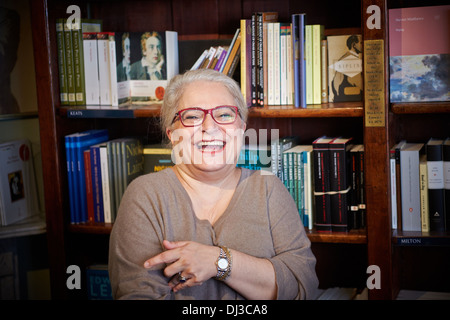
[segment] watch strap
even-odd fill
[[[220,249],[220,253],[218,258],[216,262],[217,270],[217,274],[215,278],[220,281],[224,281],[229,277],[231,273],[232,261],[232,257],[231,253],[227,247],[223,246],[219,246]],[[221,269],[218,264],[218,263],[220,259],[226,259],[228,263],[227,268],[225,269]]]

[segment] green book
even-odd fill
[[[56,29],[58,57],[59,80],[60,86],[60,101],[61,105],[68,105],[68,87],[67,82],[66,59],[65,53],[64,34],[64,19],[57,19],[56,25]]]

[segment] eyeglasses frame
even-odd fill
[[[221,105],[210,109],[205,109],[198,107],[186,108],[178,111],[175,115],[174,119],[172,123],[173,123],[177,120],[180,120],[181,124],[185,127],[192,127],[199,126],[203,124],[205,120],[207,115],[210,114],[212,119],[219,125],[227,125],[234,124],[236,121],[237,117],[235,118],[233,122],[227,123],[219,123],[214,117],[212,113],[215,110],[219,108],[225,107],[229,107],[233,108],[238,116],[240,117],[240,113],[238,107],[230,105]],[[203,118],[202,122],[196,125],[185,125],[181,119],[180,115],[183,111],[187,111],[185,110],[199,110],[203,111],[205,115]]]

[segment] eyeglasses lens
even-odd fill
[[[226,124],[233,123],[235,120],[237,115],[235,109],[227,106],[219,107],[213,109],[211,113],[213,118],[217,123],[222,124]],[[182,123],[186,126],[196,126],[202,124],[206,113],[201,109],[188,109],[181,112],[180,116]]]

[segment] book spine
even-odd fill
[[[450,226],[450,138],[448,138],[444,141],[443,146],[443,155],[444,177],[444,184],[445,194],[446,214],[446,230],[449,230]]]
[[[72,39],[72,25],[68,23],[64,23],[64,37],[65,53],[65,57],[67,76],[67,81],[68,101],[69,105],[76,105],[75,88],[74,64],[73,56]]]
[[[321,82],[322,84],[321,75],[321,43],[323,36],[324,30],[324,26],[316,24],[312,26],[312,54],[313,60],[312,67],[313,75],[312,79],[313,83],[313,104],[321,104],[322,99],[321,94],[322,90],[321,89]]]
[[[104,221],[106,223],[112,223],[111,209],[110,188],[110,181],[108,164],[108,160],[107,149],[106,145],[102,145],[100,148],[100,168],[102,177],[101,181],[102,185],[103,205]]]
[[[316,210],[316,219],[315,224],[317,231],[332,231],[331,222],[330,199],[329,193],[330,189],[329,171],[330,165],[328,143],[313,143],[314,165],[314,174],[315,190],[314,194]]]
[[[420,210],[420,201],[419,178],[419,160],[418,151],[401,150],[400,162],[401,172],[401,189],[402,211],[402,229],[405,231],[421,231]]]
[[[256,72],[257,84],[256,82],[257,88],[257,105],[260,107],[264,106],[264,79],[263,56],[263,13],[257,13],[256,16]]]
[[[275,23],[268,23],[267,32],[267,70],[268,76],[267,101],[268,105],[274,105],[274,88],[275,84],[274,65],[274,31]]]
[[[293,33],[292,31],[293,43],[294,67],[294,89],[295,97],[294,106],[298,108],[306,108],[306,70],[304,51],[305,53],[305,36],[304,32],[305,28],[305,14],[293,14],[292,17]]]
[[[429,232],[429,212],[428,189],[428,177],[427,166],[426,155],[421,155],[420,160],[419,166],[420,186],[420,194],[421,216],[421,224],[422,232]]]
[[[306,104],[313,104],[313,64],[312,41],[312,25],[305,25],[305,52],[306,74]]]
[[[117,181],[114,168],[115,164],[115,152],[113,149],[114,144],[110,141],[106,142],[107,165],[108,172],[109,180],[108,178],[109,184],[109,193],[111,213],[111,222],[114,222],[116,215],[117,211],[116,200],[116,187],[117,189],[116,181]]]
[[[286,45],[287,37],[287,24],[281,24],[280,27],[280,105],[287,105],[287,43]]]
[[[349,190],[347,184],[347,157],[346,144],[332,144],[330,146],[331,167],[330,174],[330,187],[331,193],[330,197],[331,211],[332,231],[347,231],[348,227],[347,195]]]
[[[280,89],[281,81],[280,83],[281,69],[281,55],[280,51],[281,29],[281,23],[276,22],[274,26],[274,80],[275,78],[274,85],[274,105],[280,105],[281,103]]]
[[[109,70],[110,74],[109,76],[110,80],[111,96],[111,106],[115,107],[119,106],[119,95],[118,91],[117,70],[116,53],[115,34],[112,32],[110,32],[108,38],[109,60]]]
[[[294,100],[293,69],[292,38],[292,28],[290,24],[287,28],[287,39],[286,43],[287,51],[286,49],[287,61],[287,104],[289,105],[293,105],[294,101]]]
[[[66,63],[64,38],[64,19],[57,19],[56,26],[56,35],[58,55],[58,64],[60,91],[60,101],[61,105],[68,105],[68,92]]]
[[[88,105],[99,105],[100,98],[99,83],[98,67],[97,54],[97,42],[95,33],[83,33],[83,43],[85,79],[86,103]]]
[[[361,228],[365,228],[366,226],[366,206],[365,183],[365,163],[364,165],[365,159],[364,147],[362,144],[358,152],[359,160],[358,173],[359,171],[358,187],[359,193],[359,202],[358,206],[359,218],[358,217],[359,223],[359,227]]]
[[[85,177],[86,183],[86,188],[87,210],[87,221],[90,222],[94,222],[94,202],[92,186],[92,180],[91,161],[90,150],[88,149],[83,152],[84,158]]]
[[[99,146],[94,146],[90,148],[91,158],[92,183],[93,194],[94,198],[94,212],[95,222],[104,222],[103,205],[103,200],[102,181],[100,161],[100,150]]]
[[[81,24],[74,23],[72,29],[72,35],[73,57],[73,62],[75,82],[75,97],[77,105],[86,105],[85,77],[84,63],[83,40],[83,36],[81,26]]]
[[[178,32],[174,31],[165,31],[166,39],[166,49],[167,63],[166,62],[167,69],[167,80],[169,80],[176,75],[179,74],[179,59],[178,36]]]
[[[391,226],[393,230],[397,229],[397,200],[396,179],[396,167],[395,154],[395,150],[393,147],[390,151],[390,181],[391,209],[391,221],[392,219]]]
[[[329,99],[328,94],[328,55],[327,40],[322,40],[321,43],[321,103],[328,103]]]
[[[436,141],[440,143],[431,144],[433,143],[427,143],[426,148],[426,154],[428,174],[428,195],[429,205],[430,227],[430,231],[445,231],[446,227],[445,210],[445,201],[444,177],[443,144],[438,140]]]
[[[73,178],[73,169],[72,148],[72,140],[71,136],[65,136],[65,142],[66,156],[67,166],[68,186],[69,192],[70,214],[70,222],[75,224],[76,220],[76,211],[75,204],[77,200],[75,194],[74,187],[75,189]]]
[[[109,42],[107,33],[97,33],[97,42],[98,64],[99,76],[100,98],[100,105],[111,105],[111,85],[109,65]]]
[[[256,52],[257,45],[256,41],[257,37],[256,33],[257,31],[257,18],[255,13],[251,17],[251,88],[252,106],[256,106],[258,105],[257,100],[258,102],[257,80],[257,63],[256,65],[257,50]]]

